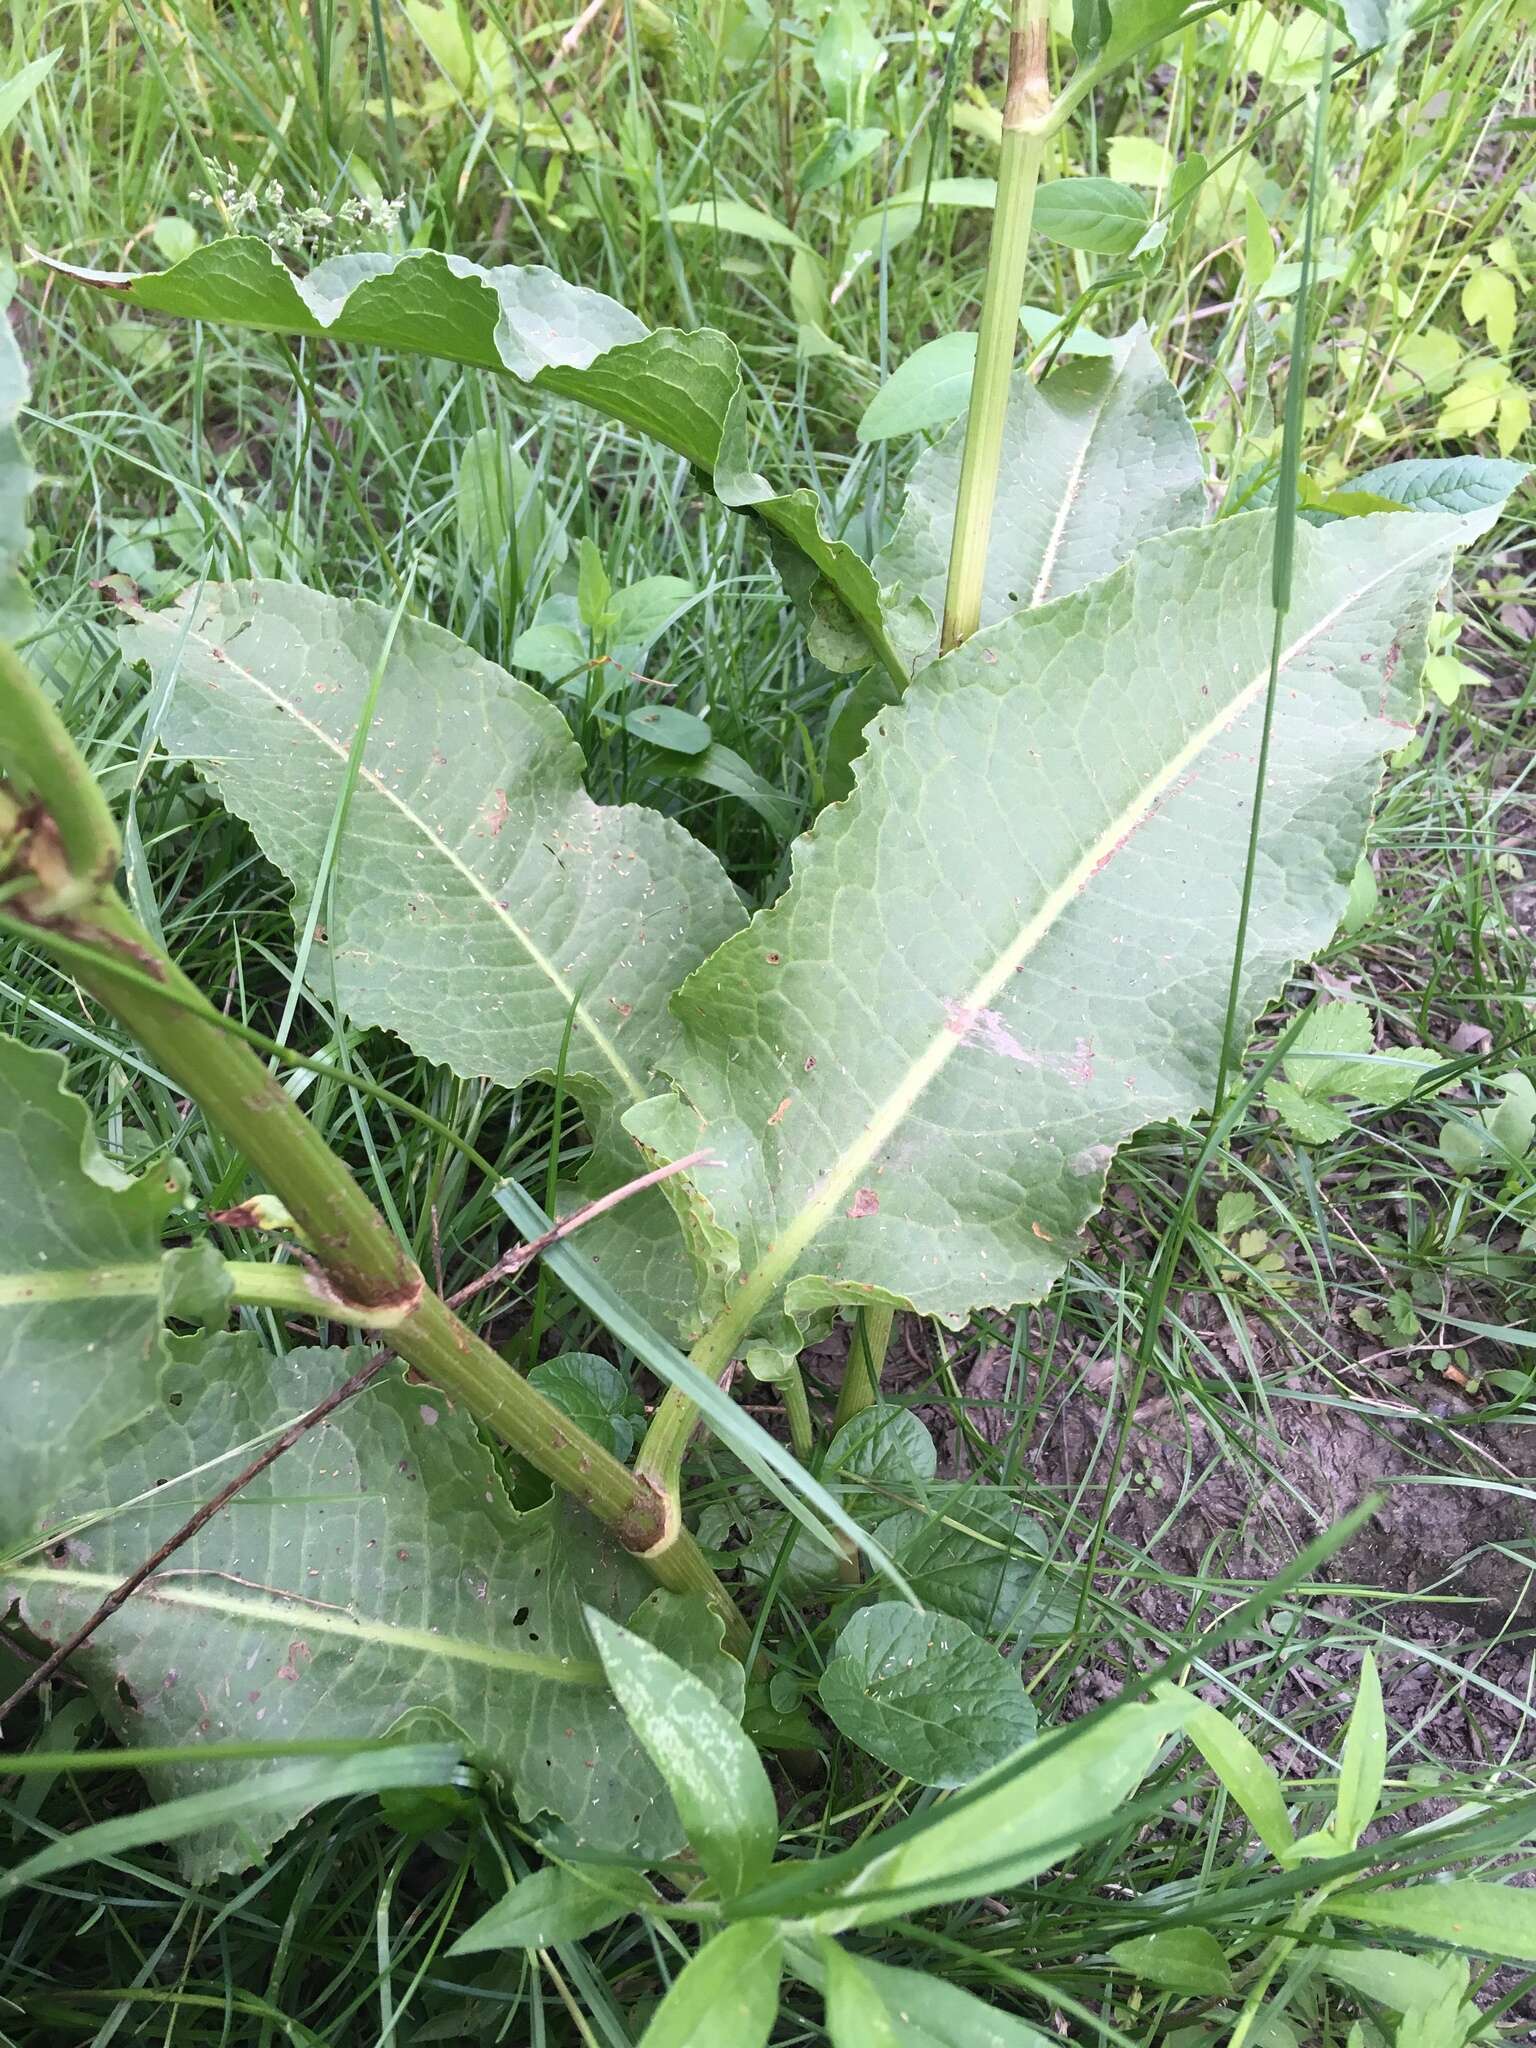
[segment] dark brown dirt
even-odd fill
[[[1536,1424],[1482,1423],[1480,1405],[1447,1381],[1375,1371],[1358,1391],[1309,1368],[1268,1376],[1249,1420],[1236,1415],[1230,1387],[1219,1389],[1220,1430],[1202,1413],[1199,1395],[1152,1392],[1134,1411],[1118,1476],[1113,1469],[1129,1361],[1080,1359],[1037,1365],[1010,1394],[1008,1352],[993,1348],[977,1355],[961,1376],[971,1428],[994,1445],[1021,1430],[1013,1457],[1043,1521],[1055,1526],[1070,1505],[1073,1527],[1089,1531],[1114,1487],[1099,1580],[1160,1639],[1182,1639],[1290,1563],[1305,1547],[1371,1495],[1381,1500],[1365,1528],[1321,1570],[1322,1591],[1292,1602],[1294,1641],[1264,1696],[1270,1711],[1325,1748],[1353,1696],[1361,1651],[1381,1631],[1378,1653],[1389,1723],[1406,1742],[1401,1762],[1455,1773],[1536,1763]],[[941,1470],[955,1476],[978,1469],[975,1449],[955,1429],[952,1409],[922,1405],[924,1333],[914,1324],[894,1343],[884,1382],[895,1398],[913,1398],[940,1442]],[[1086,1667],[1074,1684],[1084,1707],[1119,1689],[1122,1673]],[[1309,1776],[1318,1754],[1299,1745],[1294,1758],[1277,1754],[1278,1766]]]

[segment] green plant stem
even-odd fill
[[[814,1450],[814,1433],[803,1375],[797,1361],[792,1363],[783,1383],[782,1397],[790,1432],[791,1446],[803,1463],[810,1459]]]
[[[1306,385],[1308,380],[1311,292],[1320,195],[1326,173],[1326,119],[1331,87],[1331,41],[1325,36],[1319,90],[1314,111],[1310,169],[1299,282],[1294,306],[1292,348],[1287,380],[1271,586],[1274,615],[1271,650],[1243,876],[1214,1095],[1214,1109],[1219,1112],[1234,1062],[1241,1056],[1237,1028],[1250,913],[1257,869],[1285,624],[1290,609]]]
[[[0,701],[4,706],[4,756],[53,820],[67,873],[56,876],[56,887],[63,892],[59,907],[67,910],[71,897],[81,900],[113,877],[121,854],[115,821],[102,793],[54,709],[11,647],[0,641]]]
[[[1036,187],[1052,116],[1047,83],[1048,0],[1014,0],[996,208],[958,491],[941,636],[941,652],[948,652],[968,638],[978,626],[1006,415],[1019,333],[1019,319]]]
[[[893,1326],[894,1310],[884,1307],[872,1307],[859,1310],[854,1330],[834,1418],[834,1433],[860,1412],[876,1403],[879,1397],[880,1378]]]
[[[634,1469],[664,1500],[670,1521],[679,1521],[682,1461],[697,1421],[697,1405],[678,1386],[670,1386],[658,1404],[641,1445]],[[690,1361],[700,1364],[697,1346]]]
[[[90,877],[73,873],[62,861],[63,826],[49,832],[46,818],[21,841],[12,871],[33,884],[7,908],[44,950],[56,935],[67,945],[76,980],[124,1026],[242,1154],[255,1177],[283,1201],[335,1301],[306,1294],[305,1309],[386,1333],[392,1350],[440,1387],[606,1525],[668,1589],[702,1593],[722,1616],[731,1648],[741,1651],[750,1638],[745,1622],[696,1543],[644,1476],[630,1472],[485,1344],[432,1291],[359,1184],[250,1046],[223,1029],[223,1020],[99,877],[85,898],[79,892]],[[26,772],[49,815],[56,790],[68,797],[75,842],[103,857],[103,841],[78,781],[89,774],[60,725],[51,752],[41,746],[53,714],[25,666],[12,658],[0,672],[5,758]]]
[[[373,1311],[381,1324],[398,1320],[421,1296],[421,1276],[367,1196],[287,1093],[248,1046],[223,1032],[207,1000],[163,955],[121,899],[102,893],[67,935],[85,944],[89,957],[74,954],[74,977],[139,1041],[243,1154],[256,1178],[280,1197],[342,1302]],[[131,979],[112,971],[118,958],[140,970]],[[34,936],[46,948],[50,930],[38,924]],[[168,1001],[150,990],[153,982],[165,985]]]
[[[1229,2038],[1228,2048],[1244,2048],[1266,2008],[1264,2001],[1275,1979],[1296,1948],[1310,1923],[1325,1905],[1330,1895],[1348,1883],[1349,1876],[1341,1875],[1323,1884],[1316,1892],[1301,1899],[1288,1918],[1284,1928],[1270,1943],[1261,1958],[1261,1967],[1248,1992],[1241,2012]]]
[[[369,1320],[374,1312],[332,1299],[317,1280],[298,1263],[255,1260],[249,1261],[225,1260],[224,1273],[236,1304],[337,1322],[358,1328],[378,1327]]]
[[[668,1524],[663,1503],[645,1480],[625,1468],[484,1343],[430,1289],[361,1188],[251,1048],[224,1033],[210,1005],[205,1019],[189,1013],[203,1000],[173,965],[157,956],[147,935],[119,901],[105,898],[91,912],[95,929],[143,964],[155,963],[178,1000],[164,1002],[106,966],[76,967],[76,976],[189,1094],[287,1207],[339,1300],[329,1307],[308,1296],[307,1307],[384,1332],[397,1355],[451,1395],[605,1525],[671,1590],[702,1592],[724,1617],[733,1644],[745,1644],[745,1624],[688,1531]]]

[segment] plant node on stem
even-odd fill
[[[950,652],[977,629],[1016,344],[1035,193],[1046,141],[1059,121],[1050,101],[1047,76],[1048,0],[1014,0],[996,208],[958,491],[941,636],[941,652]]]
[[[687,1529],[669,1526],[668,1506],[651,1482],[627,1469],[484,1343],[435,1295],[359,1184],[260,1058],[165,955],[111,887],[117,843],[109,811],[57,714],[25,667],[7,650],[0,650],[0,752],[23,786],[0,792],[0,918],[42,947],[63,953],[77,981],[121,1023],[239,1150],[256,1176],[284,1203],[323,1277],[330,1302],[315,1299],[313,1313],[387,1330],[392,1350],[450,1395],[604,1524],[671,1590],[702,1593],[722,1617],[732,1651],[743,1654],[750,1639],[745,1621]]]

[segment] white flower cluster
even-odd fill
[[[319,203],[317,194],[310,192],[307,204],[290,206],[284,185],[276,179],[262,179],[246,186],[235,165],[206,166],[216,189],[193,188],[191,199],[215,207],[231,230],[250,228],[277,247],[298,251],[332,238],[342,244],[360,235],[374,233],[391,234],[398,227],[405,203],[404,193],[392,199],[366,194],[350,197],[333,212]]]

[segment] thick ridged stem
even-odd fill
[[[392,1350],[451,1396],[605,1525],[671,1590],[702,1592],[723,1617],[731,1647],[741,1654],[750,1639],[743,1619],[688,1530],[669,1522],[666,1501],[644,1477],[627,1469],[484,1343],[431,1290],[362,1188],[251,1046],[224,1029],[222,1019],[98,875],[75,873],[66,850],[73,841],[100,863],[109,847],[81,783],[90,776],[32,677],[14,657],[0,670],[1,752],[31,787],[12,833],[4,915],[44,949],[56,941],[78,983],[118,1020],[245,1158],[254,1174],[284,1205],[334,1304],[336,1319],[383,1332]],[[46,738],[48,745],[14,746],[17,731]],[[53,809],[62,795],[70,837]]]

